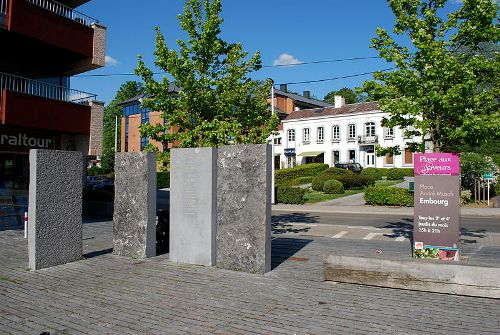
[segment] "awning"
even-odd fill
[[[298,154],[298,156],[307,157],[315,157],[319,155],[325,153],[322,151],[314,151],[312,152],[305,152]]]

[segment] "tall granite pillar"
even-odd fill
[[[271,147],[267,145],[235,145],[220,147],[218,151],[217,206],[217,235],[216,239],[217,249],[217,267],[226,269],[258,273],[270,272],[271,265]]]
[[[138,152],[136,153],[116,153],[115,158],[115,194],[113,224],[113,234],[114,254],[127,257],[142,258],[156,256],[156,153]]]
[[[29,258],[29,265],[31,269],[35,270],[77,261],[82,258],[82,179],[84,158],[82,152],[75,152],[37,149],[30,151],[30,170],[28,242]]]
[[[172,149],[170,164],[171,171],[170,192],[170,260],[174,262],[213,266],[215,265],[216,210],[217,162],[217,150],[213,148],[186,148],[184,149]]]

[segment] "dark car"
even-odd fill
[[[346,169],[351,171],[355,173],[360,173],[363,169],[363,167],[358,163],[336,163],[335,166],[337,168]]]

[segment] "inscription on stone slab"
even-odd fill
[[[216,204],[217,150],[213,148],[184,148],[182,149],[172,149],[171,154],[170,220],[170,260],[174,262],[212,266],[215,265]]]

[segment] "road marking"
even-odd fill
[[[371,227],[369,226],[347,226],[347,228],[356,229],[373,230],[382,230],[382,228]]]
[[[333,238],[337,238],[337,239],[342,237],[346,235],[349,232],[347,231],[342,231],[338,233],[335,235],[331,237]]]
[[[405,239],[405,237],[404,236],[400,236],[396,238],[395,241],[399,241],[398,242],[406,240]]]
[[[374,232],[370,233],[363,238],[365,240],[370,240],[374,237],[378,235],[382,235],[382,233],[372,233]]]
[[[482,245],[480,245],[475,251],[468,255],[470,256],[468,257],[476,255],[481,249],[483,249],[484,246]]]

